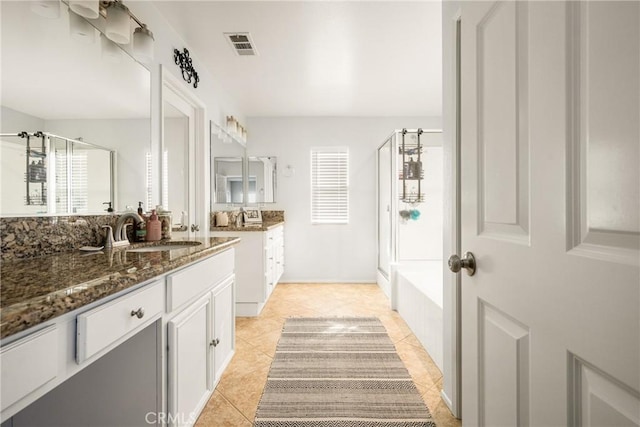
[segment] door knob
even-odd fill
[[[452,272],[457,273],[462,269],[466,269],[469,276],[473,276],[476,271],[476,261],[474,255],[470,252],[466,252],[462,259],[457,255],[455,254],[451,256],[448,261],[449,268]]]
[[[191,230],[192,232],[196,232],[200,230],[199,225],[193,224],[191,226]]]

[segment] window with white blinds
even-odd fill
[[[344,147],[323,147],[321,148],[312,148],[311,153],[311,223],[316,224],[347,224],[349,219],[349,199],[348,195],[349,189],[349,156],[348,149]]]

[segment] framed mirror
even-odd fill
[[[211,209],[216,210],[215,205],[243,205],[245,200],[244,195],[245,157],[245,147],[236,141],[218,127],[211,121],[211,138],[210,143],[211,147],[211,198],[212,204]]]
[[[251,204],[275,203],[276,199],[277,177],[277,158],[273,156],[260,156],[256,157],[248,157],[248,162],[247,181],[248,191],[247,202]]]
[[[103,51],[101,47],[105,42],[99,31],[87,32],[84,37],[70,34],[69,13],[63,3],[58,19],[41,18],[30,10],[30,2],[0,2],[2,67],[0,84],[2,88],[0,132],[3,136],[0,141],[1,198],[0,215],[98,214],[107,209],[103,202],[112,202],[115,210],[123,210],[127,205],[135,207],[138,201],[150,203],[151,194],[148,173],[150,166],[150,72],[117,44],[115,50]],[[42,159],[33,158],[33,144],[38,145]],[[17,136],[21,131],[31,135],[28,150],[25,138]],[[29,204],[37,195],[41,196],[40,205]],[[42,149],[41,133],[47,138]],[[45,205],[43,194],[50,194]]]

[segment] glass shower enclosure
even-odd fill
[[[393,301],[391,281],[395,267],[400,260],[405,259],[430,257],[423,249],[415,249],[415,242],[409,242],[407,227],[401,229],[399,225],[417,222],[425,203],[433,201],[433,180],[425,180],[425,166],[430,164],[434,157],[441,156],[441,130],[411,129],[395,130],[377,149],[377,196],[378,240],[377,282]]]

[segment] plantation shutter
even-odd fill
[[[312,148],[311,153],[311,223],[316,224],[347,224],[349,217],[348,182],[348,149],[340,147],[325,147],[321,148]]]

